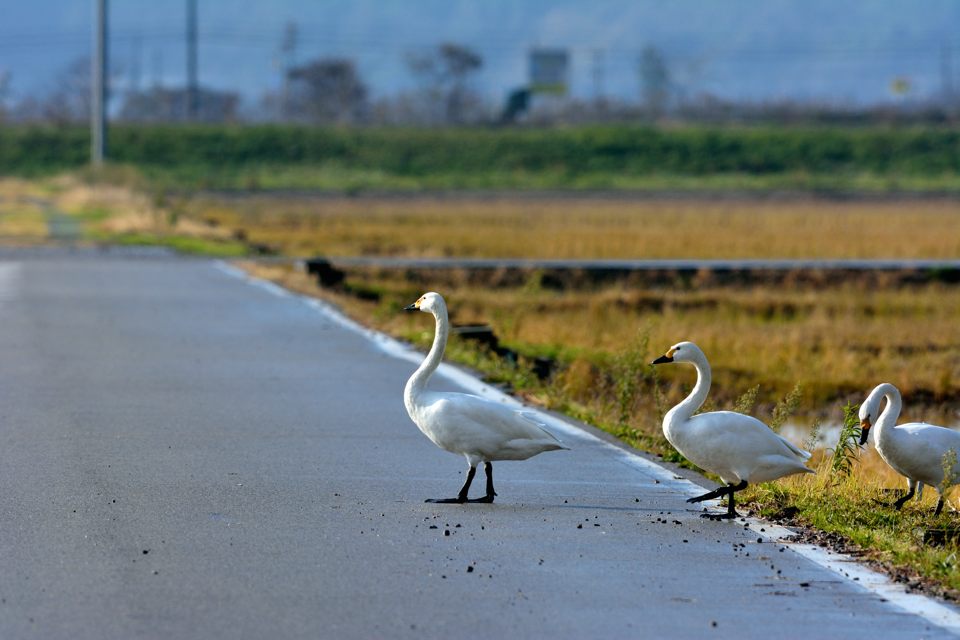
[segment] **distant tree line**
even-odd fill
[[[418,87],[416,91],[373,101],[369,89],[352,60],[338,57],[319,58],[284,69],[282,90],[264,95],[253,113],[242,115],[240,97],[237,93],[200,87],[197,114],[188,118],[187,88],[161,86],[125,91],[116,97],[120,102],[113,119],[119,122],[141,123],[184,122],[228,123],[242,120],[283,122],[320,125],[403,124],[429,125],[436,124],[456,125],[477,124],[488,119],[491,112],[474,87],[475,74],[483,67],[483,58],[469,47],[446,42],[424,53],[410,54],[405,62]],[[90,114],[90,61],[85,57],[72,62],[54,81],[55,89],[43,97],[29,97],[15,103],[9,98],[10,74],[0,74],[0,122],[69,124],[88,121]]]
[[[540,108],[528,91],[516,91],[501,105],[485,100],[476,87],[476,79],[484,64],[483,56],[469,47],[454,43],[443,43],[428,50],[407,55],[406,64],[416,88],[393,96],[375,98],[353,60],[341,57],[324,57],[282,67],[280,89],[266,93],[256,105],[243,105],[237,93],[200,86],[196,113],[189,113],[186,87],[159,85],[115,92],[112,119],[117,122],[140,123],[180,123],[190,121],[206,123],[269,122],[329,126],[395,125],[400,126],[473,126],[517,122],[536,125],[608,123],[655,123],[663,120],[698,123],[838,124],[903,123],[960,123],[960,103],[951,96],[925,102],[902,101],[895,104],[867,107],[788,101],[745,103],[689,92],[677,81],[663,52],[653,47],[644,48],[637,62],[638,97],[634,102],[603,97],[591,100],[566,99],[544,101],[547,108]],[[81,58],[68,65],[57,78],[49,94],[14,100],[11,96],[11,75],[0,71],[0,123],[46,123],[63,125],[88,121],[90,110],[90,60]],[[282,50],[288,54],[296,49],[296,25],[288,25]],[[117,86],[121,69],[110,74]]]

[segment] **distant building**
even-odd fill
[[[195,118],[189,118],[189,91],[184,88],[172,88],[156,87],[145,91],[128,93],[117,115],[118,120],[132,122],[181,122],[194,121],[208,123],[236,122],[239,99],[238,93],[218,91],[200,88],[197,97],[197,109]]]
[[[562,96],[567,96],[569,89],[569,79],[570,59],[569,52],[565,49],[548,49],[538,48],[530,51],[529,58],[529,91],[534,94],[548,94]]]
[[[499,119],[501,123],[506,124],[515,122],[530,110],[534,102],[541,104],[543,100],[566,98],[569,92],[570,58],[568,50],[556,48],[536,48],[529,51],[528,64],[528,84],[513,90],[509,93]]]

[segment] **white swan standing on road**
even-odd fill
[[[918,485],[926,484],[935,487],[940,495],[934,514],[939,516],[944,504],[944,493],[960,479],[960,432],[943,427],[923,423],[895,424],[902,407],[901,394],[895,386],[889,383],[880,383],[869,395],[860,408],[859,415],[861,422],[861,445],[866,444],[871,426],[875,426],[874,442],[877,451],[885,462],[898,473],[906,477],[908,481],[908,492],[891,505],[898,509],[913,496]],[[944,482],[946,464],[952,467],[949,482]],[[880,403],[886,397],[886,407],[879,413]],[[949,460],[951,450],[953,458]]]
[[[449,331],[449,322],[445,301],[439,293],[429,292],[404,309],[432,313],[436,320],[436,331],[431,350],[421,365],[408,380],[404,392],[404,402],[410,418],[429,439],[442,449],[465,456],[469,465],[465,482],[455,498],[426,500],[438,503],[463,503],[467,502],[492,503],[496,494],[493,487],[492,460],[523,460],[543,452],[568,448],[549,432],[533,413],[517,409],[466,393],[428,391],[425,386],[441,362]],[[484,497],[470,500],[467,495],[477,467],[483,461],[486,475],[486,493]]]
[[[796,473],[815,473],[804,464],[811,456],[774,432],[767,425],[752,417],[731,411],[719,411],[693,415],[702,405],[708,394],[711,383],[711,370],[706,357],[700,348],[692,342],[681,342],[670,348],[665,355],[654,360],[652,364],[683,362],[692,364],[697,372],[697,383],[690,395],[667,413],[663,421],[663,431],[666,438],[682,455],[698,466],[719,476],[728,485],[686,501],[693,503],[728,495],[728,512],[722,515],[703,514],[713,519],[736,518],[734,493],[747,487],[749,482],[765,482]]]

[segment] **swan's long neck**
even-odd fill
[[[708,362],[692,362],[697,372],[697,383],[689,395],[666,414],[664,421],[664,425],[681,423],[691,418],[696,411],[703,405],[709,392],[712,379],[711,369]]]
[[[892,430],[900,414],[902,407],[902,400],[900,392],[895,386],[885,383],[878,388],[877,393],[882,393],[886,399],[886,404],[883,410],[878,417],[875,426],[875,434],[876,442],[880,442],[893,434]]]
[[[446,308],[442,306],[433,313],[436,320],[436,326],[435,335],[432,346],[427,356],[418,368],[409,379],[406,385],[404,393],[404,400],[408,413],[412,416],[419,396],[424,390],[430,378],[441,362],[447,341],[449,330],[449,323]]]

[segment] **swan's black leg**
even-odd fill
[[[732,519],[736,518],[737,514],[735,510],[735,490],[731,490],[728,496],[728,511],[726,515],[727,519]],[[741,482],[744,488],[746,486],[746,482]]]
[[[470,500],[467,502],[476,503],[492,503],[496,494],[493,485],[493,480],[492,463],[488,462],[483,463],[486,476],[486,494],[484,497]]]
[[[713,520],[730,519],[734,519],[738,516],[735,510],[735,492],[745,489],[748,485],[747,480],[742,480],[739,484],[735,486],[731,484],[726,487],[722,487],[716,491],[724,493],[728,496],[728,508],[726,514],[702,514],[701,517]]]
[[[941,496],[938,501],[935,511],[934,515],[936,516],[940,514],[943,508],[944,504],[944,500],[942,496]]]
[[[467,476],[464,484],[460,490],[456,498],[438,499],[428,499],[424,502],[431,503],[451,504],[456,503],[461,504],[467,502],[468,491],[476,473],[476,467],[472,465],[469,468]]]
[[[903,496],[890,505],[891,506],[898,510],[911,498],[912,498],[915,492],[915,485],[911,484],[907,493]]]

